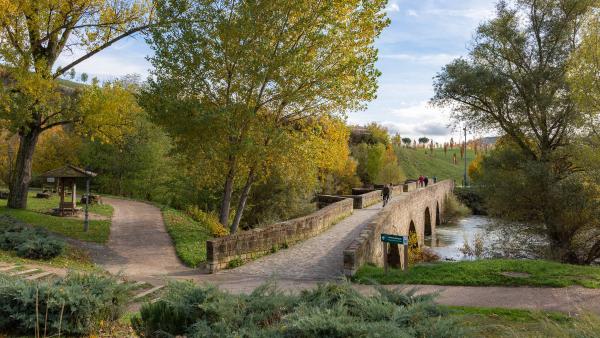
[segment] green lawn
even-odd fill
[[[162,206],[161,208],[165,225],[175,245],[176,252],[178,256],[185,265],[192,267],[196,267],[201,263],[206,261],[206,240],[212,238],[211,234],[205,226],[189,217],[185,212],[171,208]]]
[[[405,272],[391,268],[385,276],[383,269],[369,265],[362,267],[354,278],[356,282],[368,284],[374,282],[382,284],[422,284],[445,285],[486,286],[526,286],[549,287],[564,287],[574,285],[579,285],[589,288],[600,288],[600,267],[579,266],[540,260],[519,260],[492,259],[488,260],[453,262],[441,262],[416,265]],[[515,272],[530,274],[526,277],[511,277],[500,273]]]
[[[430,178],[436,176],[438,180],[453,179],[460,185],[463,179],[464,167],[464,160],[460,160],[460,149],[455,147],[453,150],[448,149],[448,153],[445,155],[443,149],[434,149],[433,156],[430,155],[430,150],[420,148],[416,149],[408,148],[403,148],[397,153],[398,157],[399,163],[408,178],[416,178],[420,175],[424,175]],[[467,163],[469,164],[475,157],[474,150],[467,150]],[[452,164],[452,155],[455,152],[457,156],[457,165]]]
[[[53,232],[69,237],[85,241],[101,243],[105,243],[108,239],[110,231],[110,220],[91,220],[88,232],[83,232],[83,221],[78,219],[59,217],[46,214],[53,208],[58,207],[58,197],[54,196],[49,199],[37,199],[34,192],[29,192],[28,206],[26,210],[20,210],[10,209],[6,207],[7,200],[0,200],[0,214],[8,215],[18,220],[32,225],[41,227]],[[95,205],[90,208],[90,212],[107,217],[111,216],[113,212],[113,208],[109,205]]]
[[[588,316],[576,317],[570,317],[565,314],[554,312],[545,312],[516,309],[469,307],[453,307],[447,307],[451,317],[457,320],[459,325],[474,328],[472,336],[493,338],[500,337],[591,337],[595,335],[585,335],[597,331],[600,320],[596,317]]]

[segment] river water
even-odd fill
[[[485,231],[491,220],[489,217],[472,215],[462,219],[453,224],[440,225],[436,227],[436,236],[426,236],[424,245],[428,246],[439,255],[441,260],[457,260],[468,259],[458,250],[463,246],[466,237],[469,243],[473,243],[473,239],[477,233],[485,234]]]

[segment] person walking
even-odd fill
[[[418,179],[418,187],[423,187],[424,178],[423,175],[420,175]]]
[[[391,191],[390,185],[385,185],[383,188],[382,192],[383,198],[383,207],[385,207],[389,200]]]
[[[427,176],[425,176],[424,179],[424,186],[427,187],[429,182],[429,180]]]

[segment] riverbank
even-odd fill
[[[355,282],[366,284],[416,284],[439,285],[478,286],[524,286],[547,287],[564,287],[577,285],[589,288],[600,288],[600,267],[588,266],[579,266],[541,260],[488,259],[471,261],[426,263],[410,267],[406,272],[396,269],[389,269],[388,274],[385,274],[383,268],[367,265],[361,268],[354,278]]]

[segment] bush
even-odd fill
[[[189,206],[186,210],[186,212],[191,218],[205,226],[211,233],[215,237],[223,237],[229,235],[229,230],[221,224],[215,215],[205,212],[196,206]]]
[[[51,259],[61,254],[65,246],[64,241],[52,238],[45,229],[27,227],[18,225],[14,225],[6,228],[0,235],[0,249],[15,251],[19,257],[34,259]]]
[[[361,295],[348,284],[325,284],[295,295],[281,292],[272,284],[265,284],[249,295],[232,295],[210,286],[199,287],[190,282],[173,282],[167,286],[165,297],[157,302],[143,305],[139,315],[132,319],[132,326],[138,335],[146,337],[168,337],[176,335],[185,335],[190,337],[394,337],[464,337],[467,332],[447,316],[444,310],[433,302],[431,295],[415,296],[413,291],[407,292],[380,289],[379,294],[371,297]]]
[[[471,210],[463,204],[453,195],[446,195],[444,205],[444,210],[443,214],[445,219],[443,220],[446,222],[450,222],[455,221],[459,218],[464,217],[471,214]]]
[[[474,215],[488,215],[487,211],[484,198],[476,189],[472,188],[455,188],[454,192],[458,200],[459,201],[470,209]]]
[[[117,284],[116,279],[102,275],[94,275],[70,274],[65,278],[49,282],[34,282],[11,278],[6,276],[0,276],[0,331],[13,334],[32,335],[45,327],[47,335],[61,334],[70,335],[87,335],[100,325],[100,321],[115,321],[122,313],[129,294],[129,287],[124,284]]]

